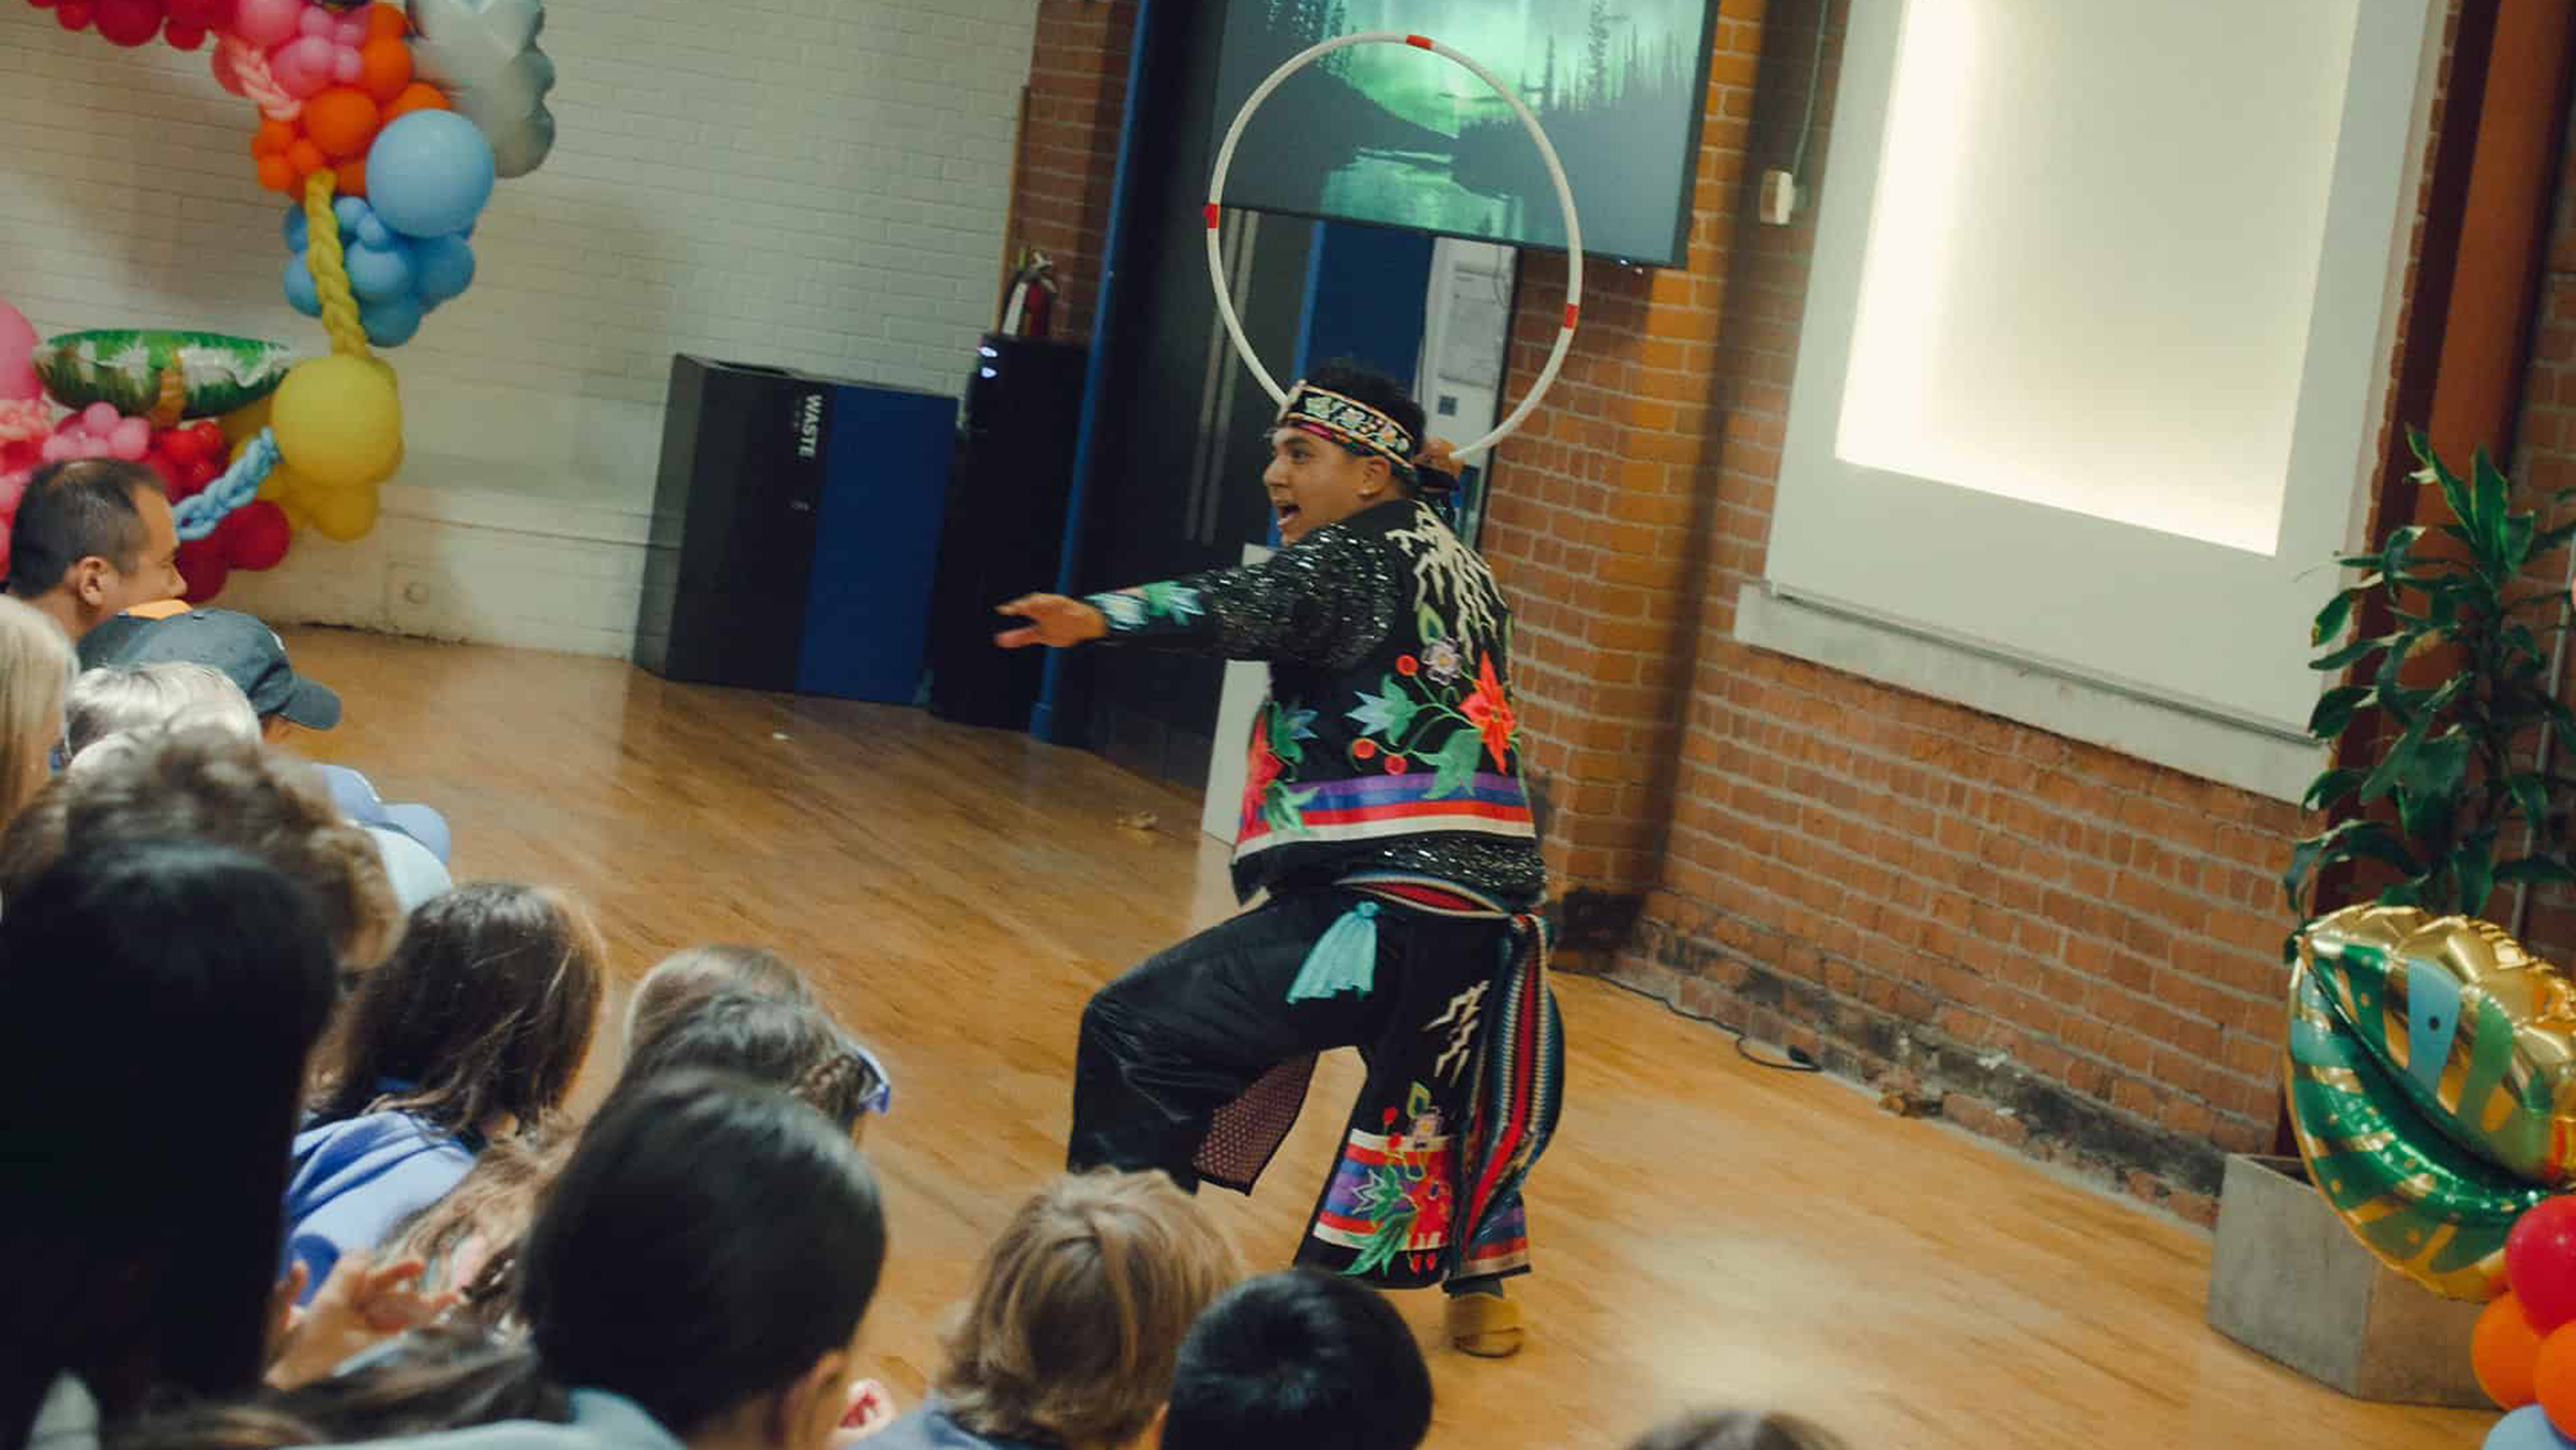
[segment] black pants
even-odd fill
[[[1290,1003],[1286,994],[1322,934],[1363,898],[1342,888],[1291,892],[1161,952],[1095,994],[1081,1020],[1069,1166],[1160,1170],[1193,1190],[1202,1177],[1245,1192],[1289,1128],[1314,1054],[1347,1045],[1360,1048],[1369,1073],[1345,1136],[1345,1151],[1422,1127],[1420,1142],[1430,1142],[1444,1126],[1463,1131],[1475,1086],[1476,1009],[1501,962],[1509,924],[1390,908],[1379,911],[1374,979],[1370,990]],[[1286,1108],[1242,1129],[1253,1142],[1239,1180],[1201,1157],[1216,1117],[1257,1085],[1284,1087]],[[1433,1282],[1438,1276],[1418,1265],[1394,1278],[1372,1271],[1381,1282]],[[1317,1203],[1321,1221],[1332,1183]]]

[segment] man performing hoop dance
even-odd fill
[[[1086,598],[1028,595],[1000,610],[1029,621],[996,637],[1006,647],[1130,641],[1270,664],[1271,692],[1255,720],[1233,875],[1241,899],[1267,890],[1265,903],[1155,956],[1094,995],[1081,1023],[1069,1159],[1072,1167],[1157,1168],[1192,1189],[1203,1179],[1247,1193],[1295,1121],[1318,1051],[1357,1045],[1368,1072],[1297,1261],[1395,1289],[1445,1284],[1451,1340],[1474,1355],[1511,1355],[1521,1344],[1519,1306],[1503,1298],[1501,1280],[1529,1267],[1520,1186],[1553,1132],[1561,1097],[1561,1032],[1546,981],[1542,861],[1521,773],[1508,671],[1509,617],[1490,572],[1420,498],[1446,486],[1444,446],[1422,453],[1422,410],[1396,384],[1353,366],[1334,365],[1292,390],[1278,418],[1264,478],[1284,545],[1269,561]]]

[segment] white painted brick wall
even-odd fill
[[[543,169],[500,184],[476,234],[477,282],[390,356],[402,375],[410,458],[383,525],[392,543],[408,518],[438,517],[445,557],[471,508],[410,509],[416,490],[566,494],[628,510],[649,502],[670,354],[696,352],[956,395],[995,306],[1019,92],[1028,74],[1036,0],[551,0],[543,43],[558,65],[558,143]],[[0,291],[45,333],[97,326],[184,326],[279,338],[321,352],[322,332],[282,301],[284,199],[257,188],[247,151],[256,111],[214,85],[203,53],[120,49],[15,0],[0,0]],[[383,569],[414,567],[383,546],[348,550],[300,537],[290,564],[252,591],[280,616],[334,617],[336,601],[378,589]],[[486,601],[485,616],[561,616],[564,600]],[[594,601],[587,631],[613,630],[632,593]]]

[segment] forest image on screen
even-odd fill
[[[1589,253],[1647,262],[1673,262],[1691,183],[1707,31],[1715,7],[1690,0],[1233,0],[1228,10],[1216,119],[1225,126],[1262,79],[1295,54],[1330,37],[1378,29],[1424,34],[1467,54],[1511,85],[1541,121],[1569,176]],[[1337,52],[1299,72],[1262,105],[1235,153],[1225,199],[1228,205],[1390,225],[1536,247],[1563,248],[1568,240],[1539,150],[1506,102],[1473,74],[1442,57],[1399,45],[1364,45]]]

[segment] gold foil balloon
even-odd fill
[[[2356,907],[2324,917],[2302,933],[2292,982],[2285,1076],[2294,1131],[2311,1178],[2344,1223],[2385,1262],[2441,1293],[2464,1299],[2488,1299],[2502,1289],[2504,1237],[2519,1214],[2569,1182],[2576,1144],[2576,991],[2559,969],[2536,958],[2494,926],[2458,917],[2434,919],[2413,908]]]

